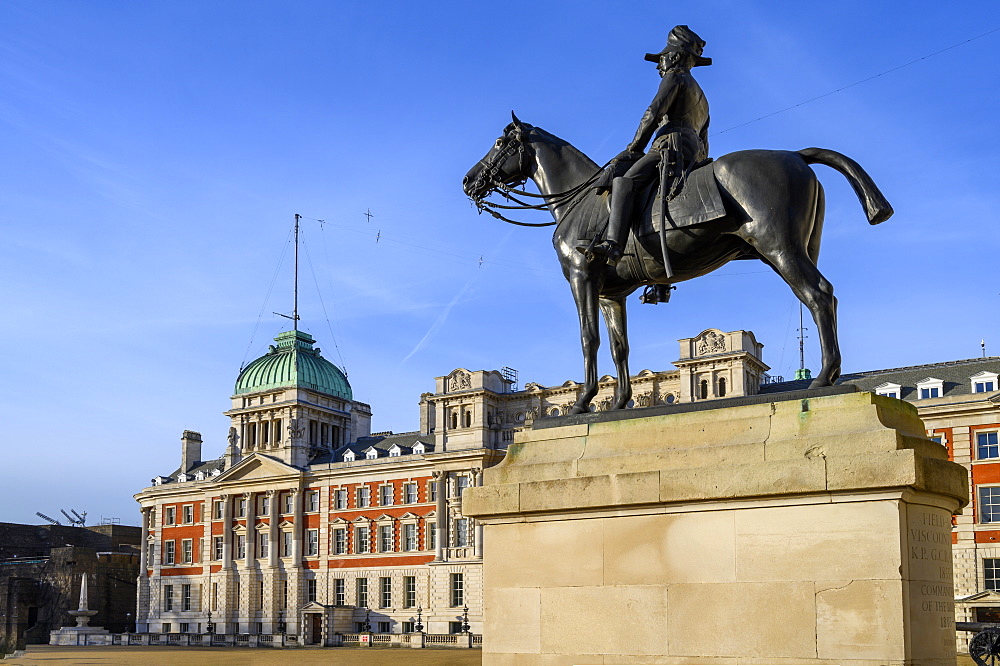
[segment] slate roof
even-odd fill
[[[844,374],[835,384],[853,384],[863,391],[871,391],[876,387],[886,382],[901,385],[901,399],[911,401],[918,399],[916,383],[930,377],[943,381],[943,397],[972,394],[971,377],[983,371],[1000,374],[1000,356],[951,361],[931,364]],[[775,393],[808,388],[811,380],[794,380],[785,382],[764,385],[760,387],[760,394]]]
[[[200,471],[204,472],[206,476],[216,469],[222,470],[224,467],[224,459],[220,457],[219,459],[208,461],[200,461],[194,464],[191,469],[187,471],[190,481]],[[175,482],[183,470],[178,468],[168,476],[169,480]]]
[[[358,438],[356,441],[335,450],[331,453],[325,453],[310,460],[310,464],[324,464],[343,461],[343,454],[350,450],[354,451],[359,459],[364,459],[364,450],[373,446],[380,451],[379,458],[388,457],[388,451],[395,445],[399,445],[404,456],[411,453],[413,448],[419,441],[425,445],[427,451],[433,451],[434,445],[434,437],[416,431],[412,432],[386,435],[378,435]]]

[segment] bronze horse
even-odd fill
[[[601,168],[572,145],[539,128],[514,118],[494,145],[463,179],[463,191],[480,206],[487,195],[532,179],[556,221],[553,244],[577,305],[585,367],[585,388],[569,413],[584,413],[598,390],[597,353],[600,342],[597,314],[599,305],[608,330],[618,381],[611,409],[625,408],[631,397],[625,298],[642,285],[677,283],[707,274],[733,259],[760,259],[778,273],[813,316],[820,338],[822,365],[810,388],[832,385],[841,373],[841,356],[837,335],[837,304],[831,285],[817,267],[825,205],[823,189],[809,164],[818,163],[834,168],[849,180],[873,225],[888,219],[894,211],[868,174],[854,160],[834,151],[814,147],[798,151],[750,150],[726,154],[712,164],[727,215],[716,220],[666,232],[666,245],[673,274],[670,278],[664,270],[660,236],[647,225],[636,225],[624,251],[636,260],[611,266],[589,259],[576,248],[601,231],[608,215],[604,197],[592,185]],[[634,270],[639,261],[645,270]]]

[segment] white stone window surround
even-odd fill
[[[305,556],[310,558],[319,556],[319,529],[315,528],[305,529]]]
[[[886,382],[875,387],[873,390],[877,395],[891,397],[901,399],[902,393],[902,385],[890,382]]]
[[[433,551],[436,549],[437,529],[437,515],[436,511],[432,511],[423,516],[424,535],[423,544],[423,550]],[[419,531],[418,538],[419,540]]]
[[[319,511],[320,507],[320,499],[319,490],[310,490],[305,493],[305,505],[304,510],[308,513],[314,513]]]
[[[176,507],[172,506],[167,506],[169,507],[165,507],[164,514],[164,518],[163,525],[172,525],[176,524]]]
[[[352,526],[353,532],[353,540],[352,549],[354,554],[367,554],[371,552],[372,524],[370,520],[364,517],[360,517],[354,521]]]
[[[976,490],[977,495],[976,518],[977,523],[982,524],[993,524],[1000,523],[1000,485],[993,485],[979,484]]]
[[[1000,459],[1000,429],[994,428],[987,427],[983,428],[977,428],[970,433],[975,454],[975,461],[982,461],[995,462]]]
[[[173,540],[165,540],[163,543],[163,565],[174,565],[176,562],[176,542]]]
[[[193,539],[183,539],[181,543],[181,564],[189,564],[193,563]]]
[[[366,484],[361,484],[356,489],[355,497],[356,499],[356,508],[365,508],[371,506],[371,487]]]
[[[350,523],[341,517],[331,521],[330,530],[330,536],[329,549],[331,554],[336,555],[343,555],[348,554],[348,532],[352,527]]]
[[[194,504],[186,504],[182,506],[182,524],[194,524]]]
[[[400,517],[400,550],[406,552],[416,551],[420,549],[418,518],[415,514],[407,513]]]
[[[415,504],[419,502],[419,485],[414,481],[405,481],[402,487],[402,500],[404,504]]]
[[[279,524],[279,539],[280,547],[279,556],[282,558],[289,558],[293,556],[294,540],[294,524],[286,521]]]
[[[333,508],[336,510],[344,510],[348,508],[349,498],[349,493],[347,487],[331,487],[331,494],[333,501]]]
[[[970,388],[973,393],[984,393],[997,390],[1000,385],[1000,374],[983,371],[978,373],[970,378]]]
[[[916,384],[917,394],[917,399],[931,399],[943,397],[944,391],[943,384],[943,380],[931,377],[927,377]],[[934,394],[936,388],[936,395]]]

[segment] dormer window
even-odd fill
[[[366,450],[365,455],[366,459],[370,460],[378,458],[378,451],[374,447],[370,447]]]
[[[423,442],[418,442],[413,446],[412,450],[414,454],[424,454],[425,450]]]
[[[877,395],[901,399],[902,394],[901,389],[902,389],[901,385],[887,382],[877,386],[873,390]]]
[[[356,460],[356,455],[354,451],[349,450],[343,454],[343,462],[352,462]]]
[[[184,482],[188,481],[189,476],[185,473],[180,473],[177,478],[178,482]]]
[[[944,392],[943,389],[943,380],[938,379],[929,377],[916,384],[918,398],[922,400],[942,397]]]
[[[984,370],[971,378],[971,387],[973,393],[984,393],[994,391],[998,389],[998,373],[989,373]]]
[[[397,445],[393,445],[389,450],[389,457],[398,457],[402,454],[401,448]]]

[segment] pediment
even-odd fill
[[[260,522],[255,525],[257,530],[267,530],[270,528],[269,527],[268,523]]]
[[[253,453],[214,479],[214,483],[223,483],[235,481],[249,481],[259,479],[270,479],[274,477],[301,476],[303,471],[274,458],[258,453]]]
[[[434,518],[436,517],[436,511],[431,511],[423,516],[424,520]]]
[[[964,596],[959,596],[955,598],[955,602],[966,602],[970,601],[987,602],[1000,602],[1000,592],[997,591],[987,590]]]
[[[379,521],[390,521],[394,520],[394,517],[387,514],[383,514],[377,517],[376,520]]]
[[[407,512],[405,513],[398,518],[403,519],[414,519],[419,517],[415,514],[411,512]]]
[[[246,526],[242,524],[236,524],[232,529],[233,533],[244,534],[248,531],[247,530]]]
[[[289,529],[294,529],[294,523],[288,520],[284,520],[279,523],[279,528],[284,530]]]
[[[372,522],[372,518],[365,516],[359,516],[352,521],[349,522],[356,523],[367,523],[365,524]]]
[[[346,524],[350,521],[348,521],[342,517],[338,517],[330,521],[331,523],[336,524]]]
[[[328,607],[315,601],[311,601],[300,607],[300,611],[322,611]]]

